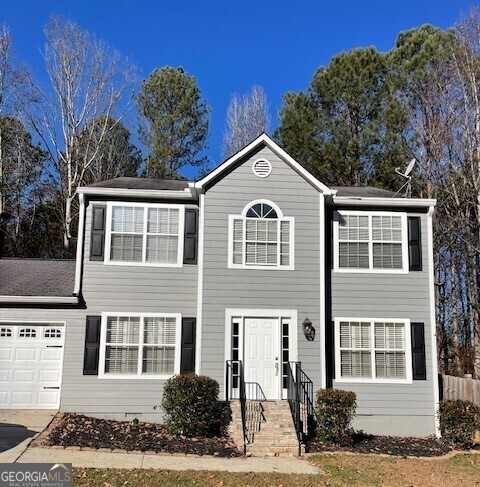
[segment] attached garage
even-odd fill
[[[65,323],[44,323],[32,322],[16,323],[0,322],[0,409],[58,409],[60,400],[65,331]]]
[[[65,340],[68,322],[79,308],[79,297],[74,293],[75,273],[75,260],[16,259],[0,258],[0,409],[59,409],[61,393]]]

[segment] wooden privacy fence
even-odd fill
[[[443,393],[443,399],[454,400],[464,400],[469,401],[480,406],[480,380],[472,379],[471,374],[466,374],[465,377],[458,377],[446,375],[442,375]]]

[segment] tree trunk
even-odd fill
[[[70,246],[71,234],[70,229],[72,218],[72,202],[73,198],[71,196],[67,196],[65,202],[65,222],[63,239],[64,255],[65,259],[70,256]]]
[[[451,299],[452,297],[452,334],[453,332],[452,341],[453,367],[453,375],[458,376],[462,375],[460,358],[459,335],[460,330],[459,323],[459,318],[456,304],[458,297],[456,281],[457,270],[456,269],[455,255],[452,255],[451,260],[451,274],[450,279],[452,290]]]

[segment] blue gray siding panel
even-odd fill
[[[409,212],[408,215],[421,217],[423,271],[411,271],[407,274],[336,273],[332,270],[332,316],[347,318],[402,318],[425,323],[425,333],[427,381],[415,381],[411,384],[379,384],[337,383],[333,380],[333,386],[342,389],[351,390],[357,393],[358,412],[359,417],[357,422],[375,433],[375,427],[372,415],[376,417],[390,417],[391,421],[385,420],[383,424],[385,434],[417,434],[426,435],[435,433],[435,411],[434,382],[438,378],[432,376],[432,356],[431,327],[436,325],[430,322],[429,272],[434,272],[429,267],[428,253],[427,214]]]
[[[184,316],[196,317],[197,307],[197,265],[185,265],[181,268],[169,268],[141,266],[115,266],[89,260],[92,206],[92,201],[86,209],[86,222],[82,294],[86,304],[86,310],[76,312],[81,315],[67,329],[61,410],[111,418],[125,418],[126,413],[133,414],[143,419],[161,421],[161,408],[153,409],[161,403],[164,380],[138,380],[99,379],[95,376],[83,376],[83,354],[85,335],[85,323],[86,315],[99,315],[103,312],[125,312],[180,313]]]
[[[227,308],[258,309],[295,309],[298,313],[298,340],[299,358],[306,372],[316,384],[320,384],[321,370],[321,348],[319,336],[320,310],[320,242],[319,193],[288,165],[268,148],[263,148],[244,159],[234,170],[225,176],[206,192],[205,199],[204,277],[201,373],[212,376],[219,381],[223,390],[225,357],[225,313]],[[277,204],[285,216],[294,217],[295,237],[295,270],[228,269],[228,215],[239,215],[247,204],[256,199],[267,199]],[[272,174],[266,178],[259,178],[252,173],[252,164],[259,156],[268,159],[272,165]],[[301,323],[308,316],[318,333],[315,341],[307,342],[301,330]]]

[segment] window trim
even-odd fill
[[[250,269],[273,270],[295,270],[295,250],[294,246],[295,238],[295,234],[294,217],[285,217],[281,209],[276,204],[269,200],[263,199],[258,199],[250,202],[245,206],[240,214],[232,215],[228,215],[228,268],[237,269]],[[242,252],[243,260],[242,264],[237,264],[233,262],[233,246],[234,220],[242,219],[244,223],[248,217],[246,215],[249,209],[254,205],[261,203],[269,205],[277,212],[278,229],[277,251],[278,259],[278,263],[274,265],[270,264],[259,264],[261,265],[246,264],[246,242],[245,235],[243,238],[243,245]],[[281,221],[289,221],[289,265],[280,265],[281,260],[280,256],[281,248]]]
[[[335,374],[334,383],[362,383],[409,384],[413,383],[412,361],[411,340],[411,320],[404,318],[370,318],[348,317],[336,317],[334,320],[335,346]],[[369,350],[371,355],[372,373],[372,378],[361,378],[341,377],[341,370],[340,326],[340,322],[370,322],[370,334],[371,346]],[[377,378],[373,376],[376,372],[375,361],[375,344],[374,323],[403,323],[405,327],[405,361],[406,375],[405,379],[389,378]]]
[[[116,380],[118,379],[125,380],[151,380],[168,379],[180,373],[181,353],[181,313],[153,313],[117,312],[101,312],[101,326],[99,350],[99,356],[98,379]],[[174,370],[173,374],[139,374],[140,365],[136,374],[117,374],[105,373],[106,338],[107,320],[110,317],[118,317],[141,318],[138,345],[139,351],[138,358],[139,364],[141,364],[143,359],[143,352],[144,340],[143,336],[144,324],[144,319],[149,317],[158,318],[176,318],[175,351]]]
[[[105,247],[105,256],[104,265],[132,266],[149,267],[183,267],[184,241],[185,209],[185,205],[158,203],[153,203],[123,202],[124,201],[115,202],[107,202],[106,224]],[[142,250],[142,262],[122,261],[111,261],[112,213],[112,209],[117,206],[136,207],[142,207],[144,210],[144,220]],[[146,262],[147,223],[148,217],[148,208],[170,208],[179,210],[178,235],[178,240],[177,263],[154,263]]]
[[[408,238],[408,221],[406,212],[365,211],[349,210],[337,210],[334,212],[333,225],[334,225],[333,232],[334,243],[333,246],[334,251],[333,262],[333,271],[337,273],[367,273],[398,274],[405,274],[409,273]],[[369,239],[364,241],[369,245],[369,268],[351,268],[339,267],[339,218],[343,215],[364,216],[368,216],[369,220]],[[371,222],[373,216],[396,216],[401,218],[401,223],[402,239],[401,243],[402,247],[402,268],[396,269],[382,269],[373,267],[373,226]]]

